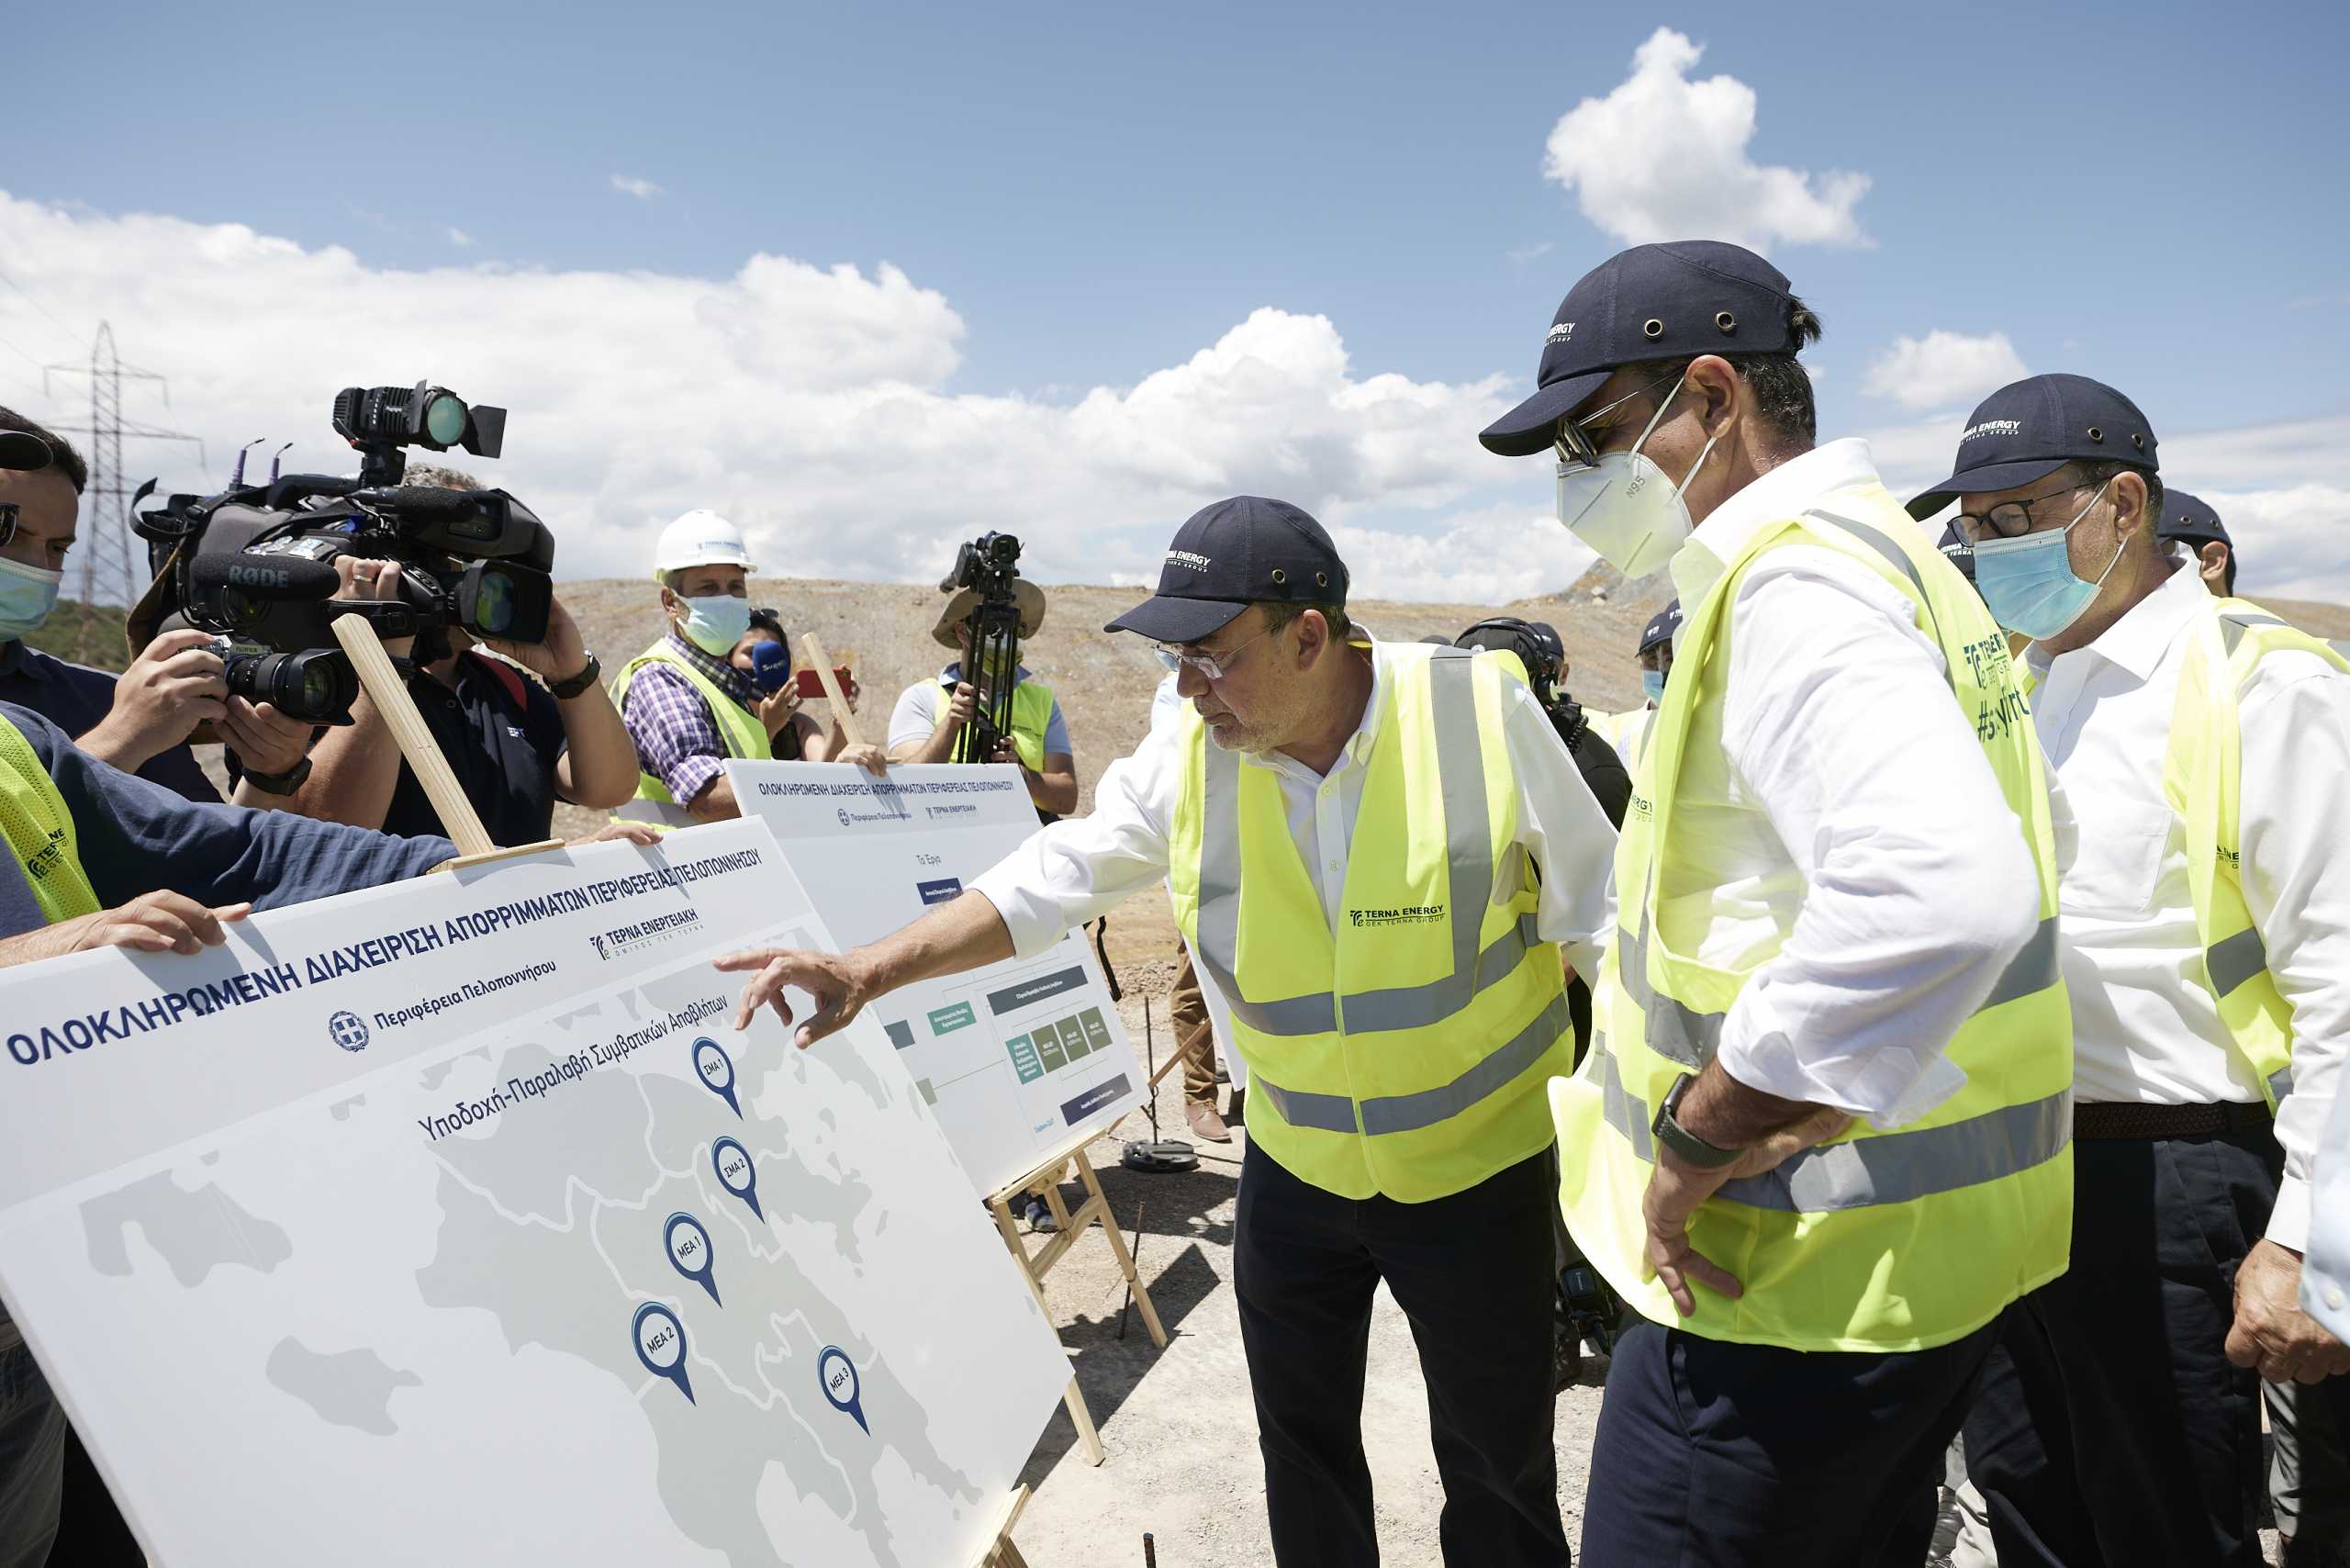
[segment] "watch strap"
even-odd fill
[[[267,774],[247,768],[242,774],[242,778],[262,791],[278,796],[290,796],[308,779],[312,768],[312,760],[305,756],[293,767],[280,774]]]
[[[1676,1116],[1678,1106],[1689,1085],[1695,1081],[1694,1075],[1684,1073],[1678,1078],[1662,1100],[1651,1128],[1653,1138],[1684,1161],[1701,1169],[1715,1170],[1734,1162],[1742,1151],[1719,1148],[1682,1126]]]
[[[578,673],[562,682],[549,682],[548,690],[559,700],[569,700],[582,695],[599,680],[601,670],[599,660],[593,652],[588,652],[585,666]]]

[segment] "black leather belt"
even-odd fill
[[[2074,1109],[2074,1134],[2079,1139],[2164,1139],[2243,1132],[2269,1123],[2273,1116],[2268,1107],[2262,1103],[2184,1105],[2169,1105],[2126,1103],[2076,1103]]]

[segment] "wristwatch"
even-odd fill
[[[280,774],[268,774],[248,769],[242,773],[242,778],[262,791],[280,796],[289,796],[296,792],[309,776],[312,768],[311,758],[305,756],[290,768]]]
[[[1719,1169],[1735,1161],[1742,1151],[1721,1149],[1685,1129],[1675,1118],[1679,1104],[1695,1077],[1685,1072],[1677,1078],[1659,1105],[1651,1129],[1654,1140],[1690,1164],[1705,1170]]]
[[[551,681],[548,686],[550,692],[559,700],[568,700],[580,696],[599,681],[600,675],[600,662],[592,651],[588,653],[585,665],[578,673],[560,682]]]

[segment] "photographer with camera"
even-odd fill
[[[67,554],[74,542],[86,466],[70,443],[12,410],[0,407],[0,700],[28,708],[60,726],[89,755],[201,802],[221,800],[187,745],[189,735],[208,720],[250,776],[236,790],[235,802],[265,810],[283,801],[266,787],[300,761],[309,727],[228,689],[209,633],[184,630],[151,643],[120,677],[33,650],[22,640],[38,631],[55,608]]]
[[[1582,706],[1568,693],[1563,684],[1568,669],[1561,638],[1551,624],[1499,615],[1477,622],[1456,639],[1455,646],[1507,653],[1515,658],[1535,697],[1612,825],[1621,826],[1632,788],[1626,766],[1604,736],[1595,732]]]
[[[752,566],[745,541],[733,523],[713,512],[696,509],[666,526],[656,545],[655,576],[669,630],[621,670],[613,693],[632,742],[640,769],[636,793],[617,814],[670,828],[731,819],[742,813],[722,766],[727,758],[848,762],[880,776],[887,763],[878,746],[850,745],[836,716],[824,731],[799,711],[803,700],[790,680],[767,694],[732,659],[752,626],[747,583]],[[843,694],[854,709],[858,690],[851,680]],[[780,622],[769,615],[779,639]]]
[[[1047,823],[1076,812],[1080,790],[1066,722],[1055,693],[1018,663],[1021,644],[1041,628],[1046,606],[1040,589],[1015,575],[1020,544],[1013,536],[992,532],[962,546],[956,567],[940,587],[951,596],[934,626],[934,640],[960,655],[934,681],[919,681],[901,693],[889,731],[890,759],[898,763],[1000,762],[1017,764],[1041,822]]]
[[[534,643],[474,637],[455,627],[444,629],[445,652],[408,671],[407,686],[420,713],[494,842],[524,845],[549,837],[555,800],[602,811],[626,802],[636,783],[635,746],[599,680],[600,667],[559,599],[550,599],[545,638]],[[363,690],[352,703],[352,724],[326,728],[308,753],[309,773],[288,804],[303,815],[407,835],[443,833],[440,816],[394,741],[383,716]],[[398,565],[343,556],[336,565],[348,580],[339,598],[380,602],[398,598]],[[408,471],[406,484],[469,492],[480,490],[478,480],[454,468],[418,467]],[[409,657],[415,638],[393,637],[384,646],[397,660]]]

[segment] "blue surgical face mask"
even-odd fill
[[[2062,633],[2084,613],[2121,555],[2121,544],[2096,581],[2083,581],[2070,568],[2068,533],[2098,503],[2108,486],[2101,485],[2087,505],[2063,527],[2021,536],[1981,541],[1974,545],[1975,581],[1978,591],[2000,626],[2040,642]]]
[[[679,599],[687,610],[688,614],[678,629],[687,639],[708,653],[722,657],[728,656],[750,627],[750,607],[746,598],[731,595],[719,595]]]
[[[18,640],[43,625],[58,600],[63,572],[47,570],[0,558],[0,642]]]
[[[1642,672],[1642,685],[1651,706],[1661,706],[1666,689],[1666,674],[1662,671],[1644,668]]]

